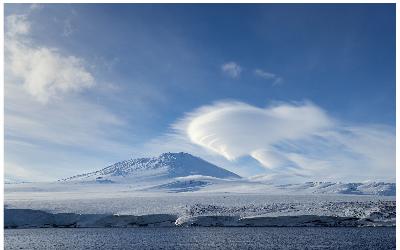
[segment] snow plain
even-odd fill
[[[181,192],[146,191],[133,189],[130,185],[122,184],[81,184],[59,183],[35,184],[6,184],[5,201],[5,226],[9,228],[44,227],[117,227],[152,226],[290,226],[395,226],[395,208],[396,204],[394,196],[328,194],[299,194],[291,195],[284,192],[278,193],[272,188],[263,192],[226,192],[206,190]],[[232,190],[239,190],[239,186]]]
[[[5,185],[5,228],[57,227],[132,227],[155,226],[159,227],[184,226],[237,226],[241,227],[280,226],[395,226],[395,184],[379,182],[353,183],[312,182],[282,185],[275,184],[243,178],[209,163],[185,153],[169,153],[156,157],[124,161],[95,172],[79,175],[50,183],[18,183]]]

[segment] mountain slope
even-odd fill
[[[61,180],[61,182],[94,183],[101,183],[105,184],[114,183],[129,184],[129,190],[165,192],[223,192],[252,193],[289,194],[332,194],[394,196],[396,187],[395,183],[374,182],[354,183],[328,182],[311,182],[281,185],[272,183],[266,183],[262,181],[256,181],[251,178],[243,178],[233,173],[187,153],[164,153],[157,157],[132,159],[119,162],[97,171],[78,175]]]
[[[119,162],[100,170],[71,177],[61,180],[62,181],[94,181],[102,183],[109,183],[132,179],[165,178],[173,178],[194,175],[210,176],[218,178],[239,178],[241,177],[229,171],[212,164],[188,153],[181,152],[179,153],[166,153],[162,154],[158,157],[132,159]]]
[[[310,193],[319,194],[340,194],[363,195],[370,195],[391,196],[395,196],[396,192],[396,183],[374,182],[355,183],[327,182],[307,182],[302,184],[290,184],[282,185],[278,186],[278,188],[289,191],[294,192]]]

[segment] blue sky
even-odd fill
[[[331,4],[175,5],[87,5],[37,5],[7,4],[5,9],[6,23],[6,64],[5,121],[6,173],[20,178],[51,179],[104,167],[116,161],[138,156],[156,155],[163,151],[185,150],[246,176],[257,174],[281,177],[288,175],[326,178],[318,169],[329,168],[334,174],[336,164],[346,164],[338,179],[367,179],[381,172],[383,179],[394,178],[395,76],[395,4]],[[315,118],[321,117],[292,137],[284,136],[270,140],[281,125],[290,130]],[[354,144],[374,145],[379,138],[386,138],[381,142],[386,150],[371,158],[369,148],[358,149]],[[262,143],[253,141],[248,125],[258,121],[280,126],[256,126],[254,133],[262,133]],[[376,159],[364,176],[358,176],[361,167],[351,158],[362,162],[368,158]],[[208,112],[222,111],[217,121],[204,120]],[[218,144],[205,143],[203,139],[208,136],[215,136]],[[309,146],[296,151],[293,146],[305,141]],[[325,142],[324,152],[315,152],[321,140]],[[234,133],[246,134],[245,139],[231,138]],[[231,118],[239,127],[231,128],[226,123]],[[189,132],[190,124],[198,124],[196,131]],[[328,161],[333,156],[344,161]],[[209,125],[220,129],[209,132]],[[342,152],[339,150],[344,144],[348,148]],[[315,167],[310,171],[304,164]],[[389,162],[379,159],[388,156]],[[311,116],[304,123],[301,118]],[[196,118],[202,118],[202,122],[196,123]],[[301,116],[293,121],[292,116]]]

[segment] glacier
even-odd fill
[[[245,178],[187,153],[165,153],[157,157],[133,159],[116,163],[103,169],[62,179],[56,182],[40,183],[28,182],[6,183],[4,199],[5,213],[5,228],[66,227],[135,227],[224,226],[254,227],[265,226],[395,226],[396,211],[395,190],[395,183],[375,182],[350,183],[330,182],[310,182],[284,185]]]

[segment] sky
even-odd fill
[[[157,156],[161,153],[186,151],[246,177],[277,182],[304,181],[340,181],[395,180],[395,4],[389,4],[167,4],[5,4],[5,177],[35,181],[49,181],[102,168],[121,160],[139,157]]]

